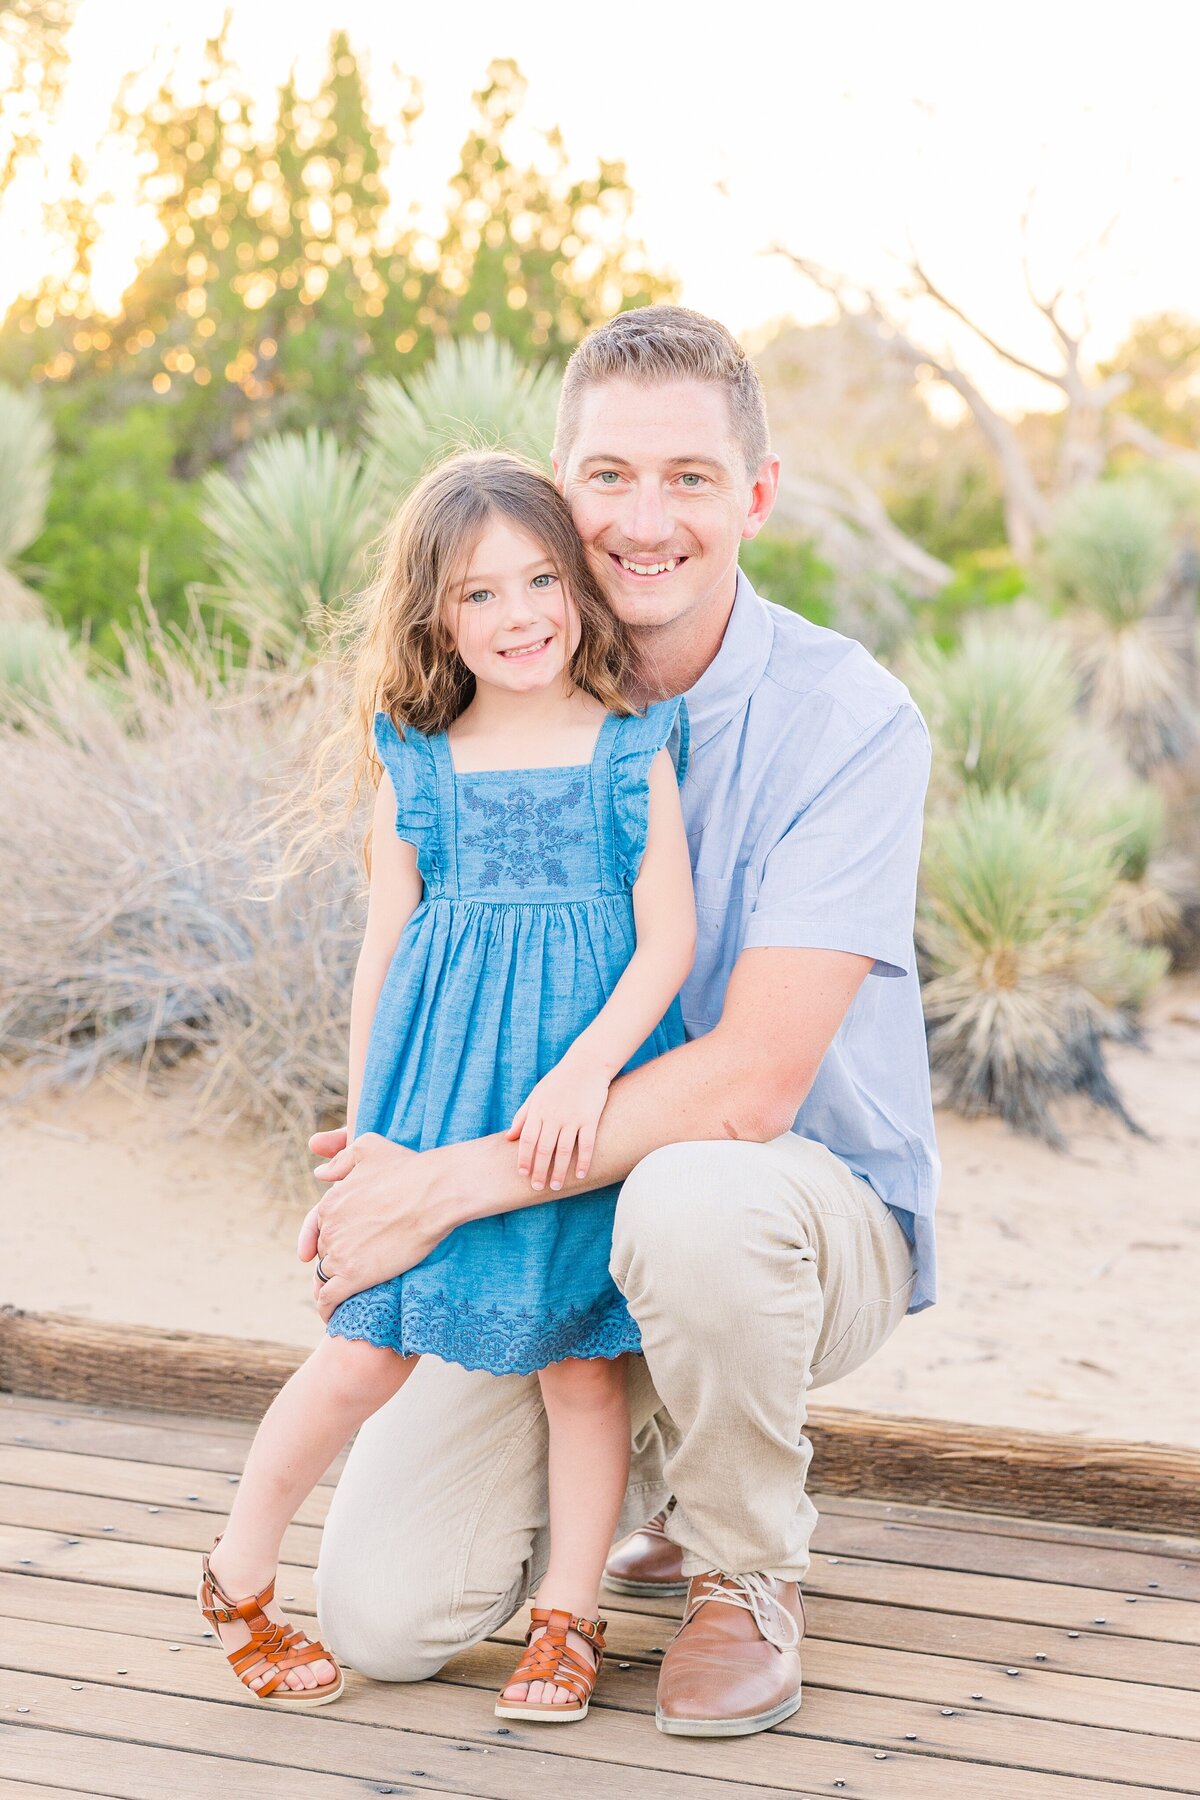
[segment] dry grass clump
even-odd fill
[[[304,1141],[310,1130],[344,1116],[350,991],[366,900],[355,825],[345,829],[325,865],[278,884],[282,835],[263,826],[284,790],[300,776],[322,704],[318,677],[235,667],[227,646],[209,643],[197,617],[192,638],[166,636],[152,618],[146,642],[127,644],[127,672],[112,677],[103,703],[81,695],[77,683],[23,703],[14,718],[0,722],[7,776],[0,818],[10,853],[0,866],[0,1051],[27,1076],[13,1101],[43,1086],[85,1082],[108,1063],[135,1061],[148,1073],[183,1060],[194,1071],[197,1118],[260,1127],[292,1176],[305,1169]]]

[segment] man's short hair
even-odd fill
[[[576,437],[581,394],[585,388],[616,377],[649,386],[676,379],[696,379],[726,388],[732,424],[752,479],[770,448],[765,403],[761,383],[746,353],[721,323],[689,309],[671,305],[657,305],[620,313],[586,337],[573,353],[565,371],[558,408],[555,447],[560,458],[567,456]]]

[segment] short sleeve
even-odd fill
[[[668,747],[681,785],[687,770],[689,733],[687,709],[682,697],[650,704],[643,715],[632,715],[618,720],[610,755],[616,869],[621,882],[630,887],[637,880],[645,850],[649,820],[649,769],[657,753]]]
[[[374,716],[374,739],[379,756],[391,780],[396,797],[396,831],[398,836],[417,847],[419,870],[427,886],[438,883],[441,875],[436,771],[432,748],[427,737],[412,727],[407,727],[402,737],[388,713],[380,711]]]
[[[847,759],[822,785],[766,857],[745,940],[746,947],[784,947],[828,949],[872,956],[874,975],[900,977],[912,971],[915,904],[925,796],[932,759],[928,734],[917,708],[907,703],[858,743]]]

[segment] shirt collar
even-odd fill
[[[766,670],[773,641],[773,628],[765,603],[757,596],[744,572],[739,567],[733,607],[717,655],[685,695],[693,747],[705,743],[742,711]]]

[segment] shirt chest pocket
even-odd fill
[[[758,889],[757,874],[752,868],[744,865],[727,878],[697,873],[693,878],[697,920],[697,943],[694,967],[680,997],[685,1026],[690,1037],[702,1035],[714,1027],[722,1012],[726,987],[744,940],[746,923],[753,909]]]

